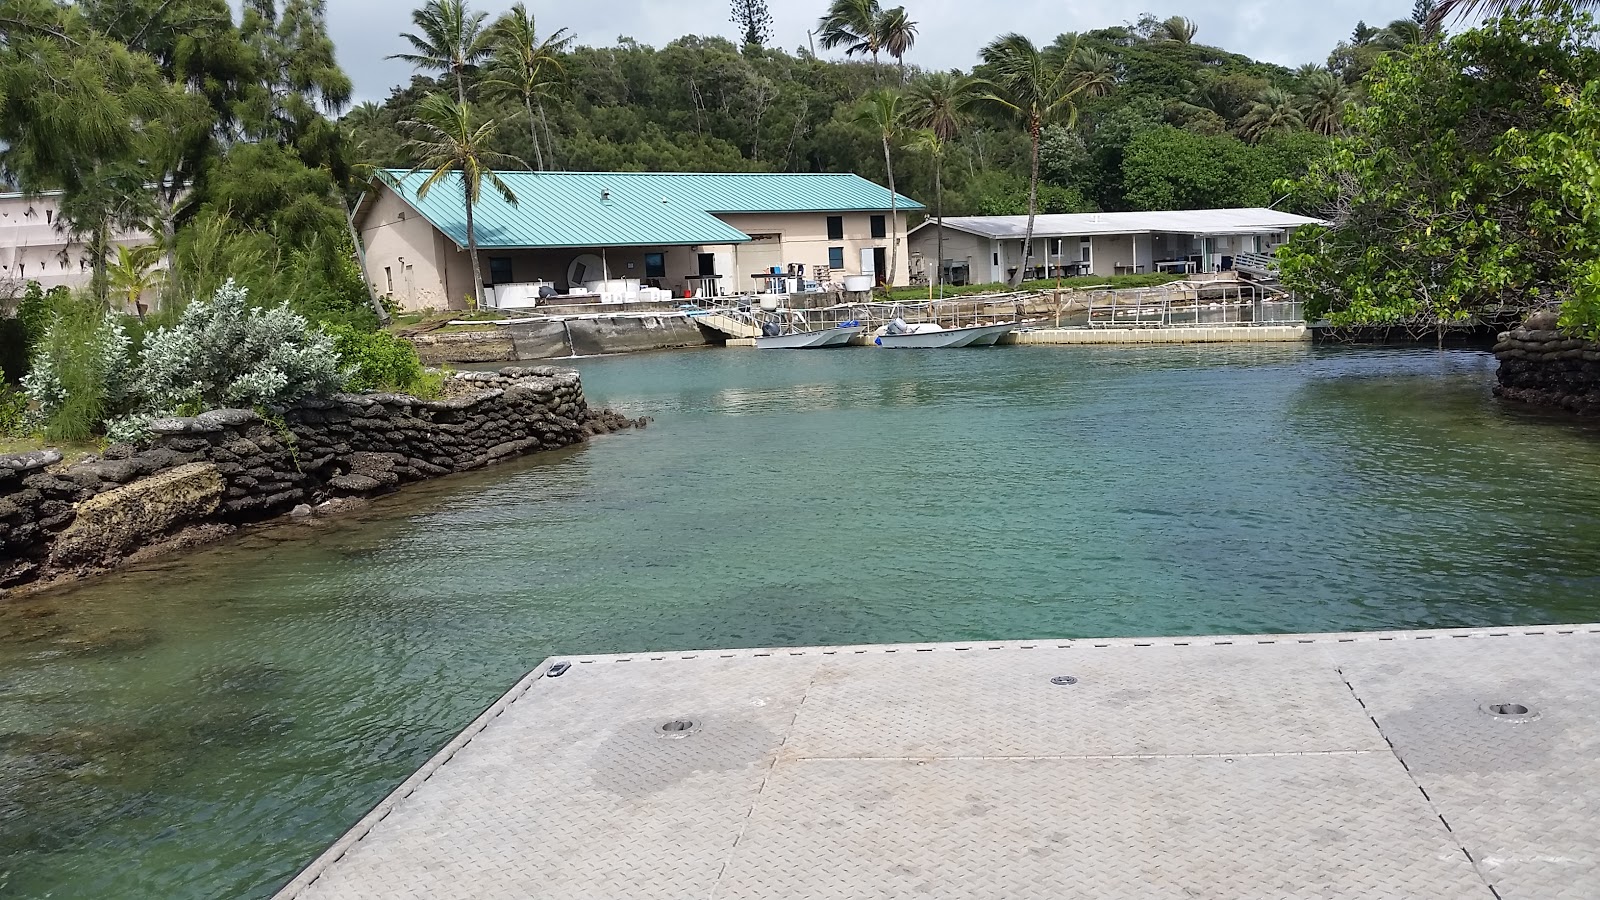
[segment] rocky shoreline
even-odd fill
[[[588,407],[578,374],[547,368],[509,368],[493,372],[455,374],[444,400],[426,400],[395,394],[340,395],[262,414],[251,410],[216,410],[194,417],[157,420],[147,446],[109,446],[101,456],[66,466],[56,450],[0,457],[0,598],[22,586],[36,586],[110,570],[132,560],[215,540],[248,525],[284,516],[326,514],[409,483],[469,471],[526,454],[572,446],[592,436],[645,425],[646,421]]]
[[[1500,363],[1495,394],[1503,399],[1562,409],[1584,416],[1600,416],[1600,344],[1571,337],[1557,330],[1554,314],[1545,313],[1534,317],[1522,327],[1500,335],[1493,351]]]

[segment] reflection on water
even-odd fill
[[[1501,407],[1489,396],[1494,361],[1483,354],[1262,348],[1028,348],[927,354],[706,352],[578,361],[593,399],[657,420],[650,430],[416,489],[380,502],[356,520],[288,526],[0,609],[0,897],[266,897],[521,675],[549,654],[731,646],[1484,625],[1600,619],[1600,436],[1571,420]]]

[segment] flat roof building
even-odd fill
[[[513,206],[486,185],[474,212],[481,271],[493,305],[506,306],[540,290],[579,300],[611,299],[647,288],[677,297],[741,294],[767,288],[774,268],[805,281],[828,283],[853,275],[900,284],[909,283],[905,217],[925,207],[900,196],[897,221],[890,222],[890,191],[858,176],[847,174],[707,174],[512,172],[499,174],[519,201]],[[394,170],[377,179],[355,213],[371,285],[404,310],[461,308],[473,292],[462,187],[454,175],[418,197],[425,176]],[[900,253],[891,253],[891,241],[898,239]]]
[[[1231,269],[1240,257],[1269,255],[1301,226],[1320,224],[1318,220],[1269,209],[1234,209],[1038,215],[1028,279],[1084,275],[1107,276],[1122,274],[1215,272]],[[985,217],[947,217],[943,222],[945,284],[1003,283],[1022,265],[1027,216],[993,216]],[[912,231],[909,240],[913,274],[932,279],[940,225],[931,219]]]
[[[46,289],[62,286],[72,288],[88,285],[93,278],[93,261],[88,246],[63,225],[60,215],[61,193],[52,191],[29,194],[0,191],[0,294],[18,296],[29,282],[36,282]],[[112,229],[110,251],[114,258],[117,245],[135,246],[152,243],[151,234],[139,230]]]

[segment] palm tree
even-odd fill
[[[1091,80],[1073,72],[1069,63],[1077,54],[1075,47],[1058,61],[1059,54],[1042,52],[1025,36],[1013,33],[997,39],[983,49],[982,54],[988,77],[981,87],[982,99],[1000,112],[1017,120],[1030,137],[1031,157],[1028,222],[1024,240],[1024,258],[1011,283],[1014,289],[1020,286],[1031,260],[1033,235],[1037,217],[1041,138],[1046,125],[1060,122],[1070,127],[1076,124],[1079,98],[1089,92]]]
[[[540,40],[534,17],[520,1],[490,29],[494,39],[491,62],[483,86],[488,95],[498,97],[513,97],[521,101],[528,116],[537,167],[541,172],[547,167],[538,128],[542,121],[553,164],[555,150],[545,115],[543,100],[553,95],[564,81],[565,71],[561,57],[576,39],[569,29],[563,28]]]
[[[1600,2],[1594,0],[1499,0],[1441,0],[1433,8],[1426,23],[1427,30],[1434,33],[1451,17],[1464,18],[1480,11],[1490,15],[1499,15],[1518,9],[1530,9],[1544,15],[1554,15],[1569,4],[1580,10],[1600,7]]]
[[[1287,133],[1299,130],[1305,127],[1304,117],[1297,107],[1295,96],[1280,88],[1269,88],[1263,91],[1240,120],[1239,127],[1241,135],[1252,142],[1258,142],[1268,134],[1278,132]]]
[[[454,102],[447,95],[432,93],[417,105],[415,119],[403,124],[413,137],[405,146],[419,161],[405,178],[426,170],[432,170],[417,190],[418,199],[425,199],[430,190],[454,175],[459,179],[466,205],[466,234],[474,281],[475,301],[481,309],[483,303],[483,283],[475,230],[475,210],[485,181],[508,203],[515,206],[518,201],[510,187],[494,169],[498,166],[514,165],[526,168],[527,164],[520,159],[489,150],[498,124],[492,119],[476,125],[469,104]]]
[[[883,13],[878,0],[834,0],[828,11],[820,21],[818,33],[820,46],[825,50],[843,46],[847,56],[871,54],[875,68],[883,45],[879,30],[883,19]]]
[[[967,127],[970,109],[977,97],[974,80],[958,73],[936,72],[927,75],[912,84],[906,96],[905,120],[907,125],[919,130],[913,141],[914,147],[934,160],[935,190],[935,214],[937,225],[937,278],[942,293],[944,270],[944,230],[942,176],[948,144],[959,136]]]
[[[1410,19],[1403,19],[1392,22],[1374,38],[1374,43],[1387,51],[1404,51],[1428,42],[1428,33],[1423,26]]]
[[[143,319],[143,312],[139,302],[142,296],[156,287],[162,279],[162,273],[154,268],[162,257],[163,249],[158,243],[132,247],[118,244],[116,260],[109,264],[107,272],[110,288],[125,299],[127,309],[132,310]]]
[[[465,85],[467,73],[475,69],[488,54],[485,27],[486,13],[469,11],[464,0],[428,0],[423,6],[412,13],[412,20],[419,33],[402,33],[401,37],[410,43],[415,52],[392,55],[386,58],[405,60],[418,68],[452,74],[457,85],[457,103],[466,103]]]
[[[883,12],[877,21],[875,30],[882,49],[895,59],[899,68],[901,81],[905,82],[905,70],[904,57],[914,46],[918,32],[918,24],[910,19],[903,5]]]
[[[898,197],[892,160],[891,145],[898,137],[904,124],[901,103],[902,97],[898,92],[880,89],[867,97],[857,115],[858,121],[875,129],[880,136],[884,154],[890,198],[890,212],[889,235],[891,242],[888,274],[880,273],[884,284],[893,285],[898,263]]]
[[[1174,16],[1157,24],[1156,28],[1150,38],[1155,41],[1177,43],[1187,45],[1193,43],[1198,33],[1198,25],[1191,19],[1181,16]]]
[[[1100,97],[1110,93],[1116,83],[1118,75],[1116,62],[1110,55],[1095,50],[1083,49],[1071,55],[1067,64],[1072,75],[1084,81],[1084,95],[1092,97]]]
[[[1298,101],[1306,127],[1319,134],[1330,137],[1339,134],[1343,129],[1344,112],[1350,101],[1350,90],[1338,77],[1327,71],[1317,71],[1304,79],[1305,90]]]

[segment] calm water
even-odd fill
[[[819,354],[710,352],[580,361],[591,399],[657,418],[651,430],[390,497],[359,522],[285,528],[0,611],[0,897],[266,897],[540,659],[551,654],[764,645],[1458,626],[1600,620],[1600,436],[1566,420],[1507,410],[1490,398],[1494,362],[1483,354],[1263,349],[1017,349],[919,354],[856,350]]]

